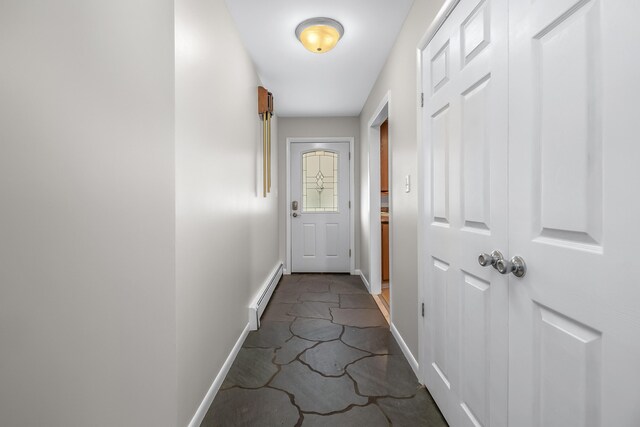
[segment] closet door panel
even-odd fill
[[[640,183],[639,154],[636,119],[631,117],[640,96],[638,80],[640,65],[634,47],[640,39],[640,28],[636,23],[640,8],[636,1],[608,0],[513,0],[510,4],[509,242],[510,256],[518,255],[526,260],[528,271],[522,279],[510,275],[509,352],[509,423],[515,426],[639,426],[640,339],[640,289],[632,275],[640,266],[640,258],[635,254],[640,236],[640,204],[636,197],[629,197],[630,183]]]
[[[426,316],[426,384],[450,424],[456,426],[505,426],[507,418],[508,280],[491,268],[478,265],[478,255],[496,250],[507,251],[507,89],[506,0],[461,0],[422,54],[425,104],[423,110],[425,165],[425,257],[422,261],[425,274]]]

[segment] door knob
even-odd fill
[[[484,267],[489,266],[496,267],[496,263],[504,258],[499,251],[495,250],[491,254],[481,253],[478,257],[478,261],[480,265]]]
[[[292,216],[294,217],[298,217],[299,214],[297,212],[293,212]]]
[[[501,274],[507,274],[512,273],[519,278],[523,277],[526,273],[526,266],[525,262],[522,258],[518,256],[514,256],[509,261],[502,259],[497,261],[495,267]]]

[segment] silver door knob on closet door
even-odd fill
[[[495,267],[498,261],[503,259],[502,255],[499,251],[495,250],[490,254],[485,253],[481,253],[478,257],[478,263],[482,266],[484,267],[489,266],[493,266]]]
[[[293,212],[292,216],[294,217],[298,217],[300,215],[296,212]]]
[[[523,277],[526,273],[526,265],[524,260],[519,256],[514,256],[508,261],[503,259],[498,261],[495,266],[498,271],[502,274],[507,274],[512,273],[519,278]]]

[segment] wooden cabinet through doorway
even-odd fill
[[[389,281],[389,226],[388,219],[381,222],[381,232],[382,240],[381,238],[382,248],[381,253],[382,257],[381,270],[382,281]]]
[[[388,121],[386,120],[380,125],[380,191],[383,193],[388,193],[389,190],[388,185],[389,180],[388,177],[389,172],[388,169],[389,158],[388,155]]]

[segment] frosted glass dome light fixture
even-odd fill
[[[325,53],[334,48],[344,33],[344,27],[337,21],[329,18],[321,17],[316,17],[301,22],[297,27],[295,32],[297,37],[306,49],[314,53]]]

